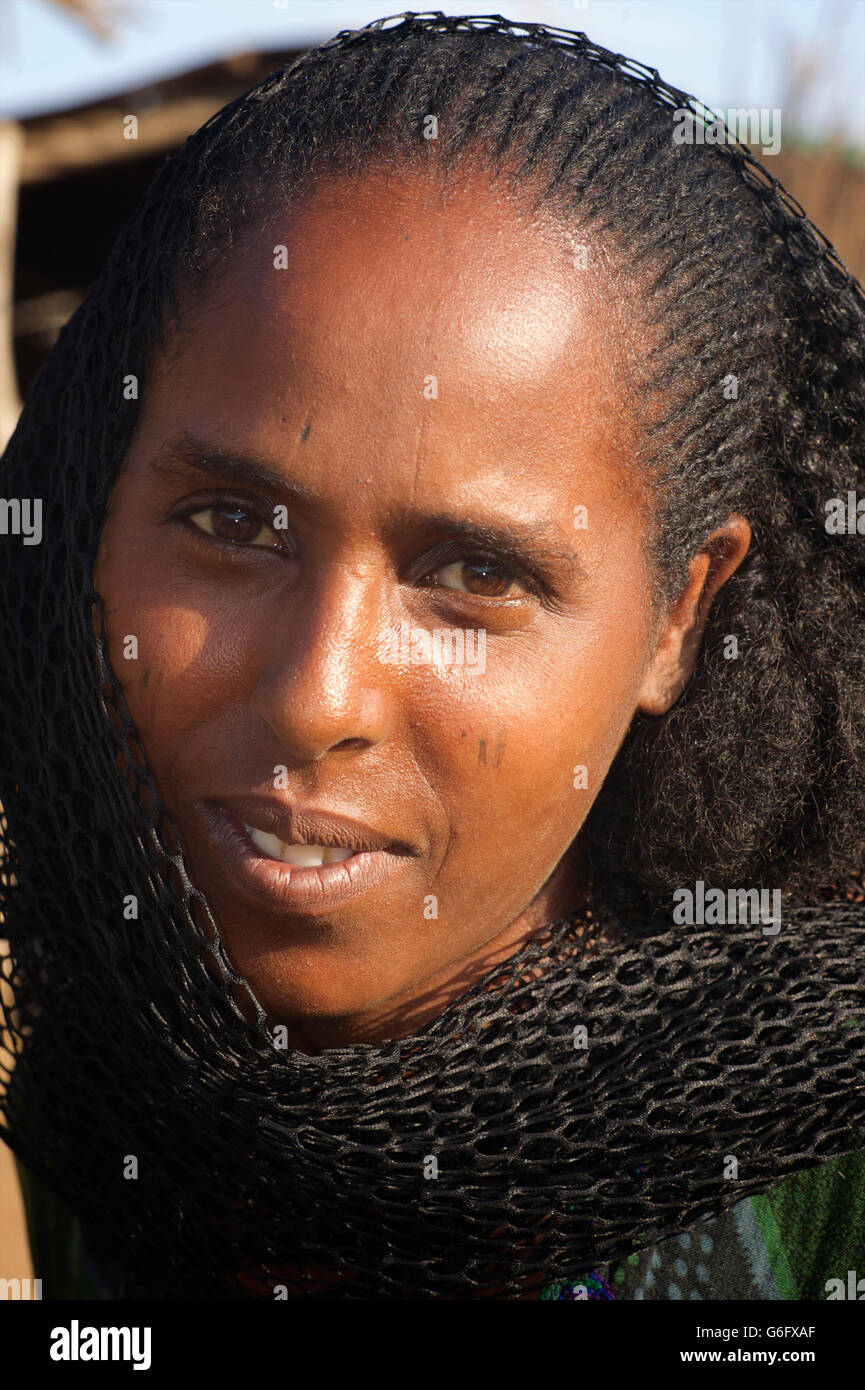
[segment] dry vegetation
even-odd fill
[[[849,270],[865,284],[865,159],[855,157],[832,142],[817,148],[785,140],[778,155],[764,158],[758,147],[752,147],[753,154],[773,176],[777,178],[802,206],[809,218],[833,245]]]

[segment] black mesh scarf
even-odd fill
[[[487,18],[431,16],[381,21],[314,50],[217,114],[166,164],[35,382],[2,463],[2,495],[43,500],[42,544],[2,537],[0,628],[2,860],[0,907],[4,937],[0,1069],[4,1136],[24,1163],[80,1217],[121,1293],[129,1297],[273,1298],[280,1284],[294,1297],[512,1297],[634,1251],[783,1178],[865,1144],[865,927],[861,907],[841,901],[788,907],[777,937],[748,926],[674,927],[667,909],[622,916],[619,935],[586,948],[598,925],[570,918],[554,923],[411,1038],[304,1055],[275,1046],[262,1009],[229,963],[208,905],[189,878],[171,817],[162,805],[101,637],[94,637],[92,570],[107,498],[134,429],[139,402],[123,394],[130,374],[146,386],[146,355],[158,338],[152,311],[167,291],[171,256],[200,213],[183,204],[187,171],[243,130],[275,93],[333,55],[407,32],[499,34],[567,50],[574,62],[597,64],[645,88],[660,106],[691,105],[652,72],[563,31]],[[794,202],[737,146],[725,151],[802,261],[805,275],[846,312],[862,314],[862,293]],[[574,1045],[578,1025],[588,1028],[589,1048]],[[738,1159],[738,1179],[725,1178],[728,1155]],[[123,915],[128,895],[137,898],[138,918]],[[137,1158],[138,1178],[123,1176],[128,1156]]]

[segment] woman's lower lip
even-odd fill
[[[412,856],[401,852],[385,850],[358,853],[348,859],[319,866],[299,867],[269,858],[253,843],[240,820],[225,809],[212,803],[202,807],[213,850],[218,853],[234,884],[244,895],[263,905],[308,913],[323,913],[349,902],[378,887],[408,863]]]

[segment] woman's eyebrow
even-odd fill
[[[576,547],[569,548],[561,546],[561,537],[550,523],[536,518],[529,522],[512,519],[499,523],[459,518],[447,513],[422,513],[411,510],[403,514],[403,521],[418,527],[442,532],[458,541],[509,559],[516,563],[528,563],[541,570],[554,566],[566,566],[571,579],[581,583],[587,580],[588,574],[577,553]],[[545,534],[550,536],[549,544],[542,539]]]
[[[227,479],[270,491],[274,494],[311,507],[317,500],[315,494],[304,485],[288,478],[262,460],[243,451],[225,449],[217,445],[210,445],[185,431],[161,446],[150,465],[152,471],[162,478],[194,482],[203,479],[214,481]]]
[[[582,584],[589,577],[575,547],[563,547],[553,525],[536,517],[529,521],[512,518],[500,523],[457,517],[445,512],[426,513],[410,509],[402,513],[392,529],[397,534],[405,531],[407,525],[420,530],[433,531],[481,550],[490,551],[517,564],[528,564],[542,570],[551,566],[563,566],[572,580]],[[149,465],[159,477],[189,482],[229,479],[261,489],[311,510],[320,500],[311,489],[285,475],[255,455],[209,444],[186,431],[161,446]],[[549,543],[541,539],[545,534],[550,536]]]

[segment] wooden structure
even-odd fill
[[[139,88],[131,89],[63,112],[0,123],[0,450],[13,430],[24,396],[62,326],[83,298],[104,263],[119,230],[138,203],[161,162],[216,111],[297,54],[298,49],[241,54]],[[126,138],[129,115],[137,119],[137,138]]]

